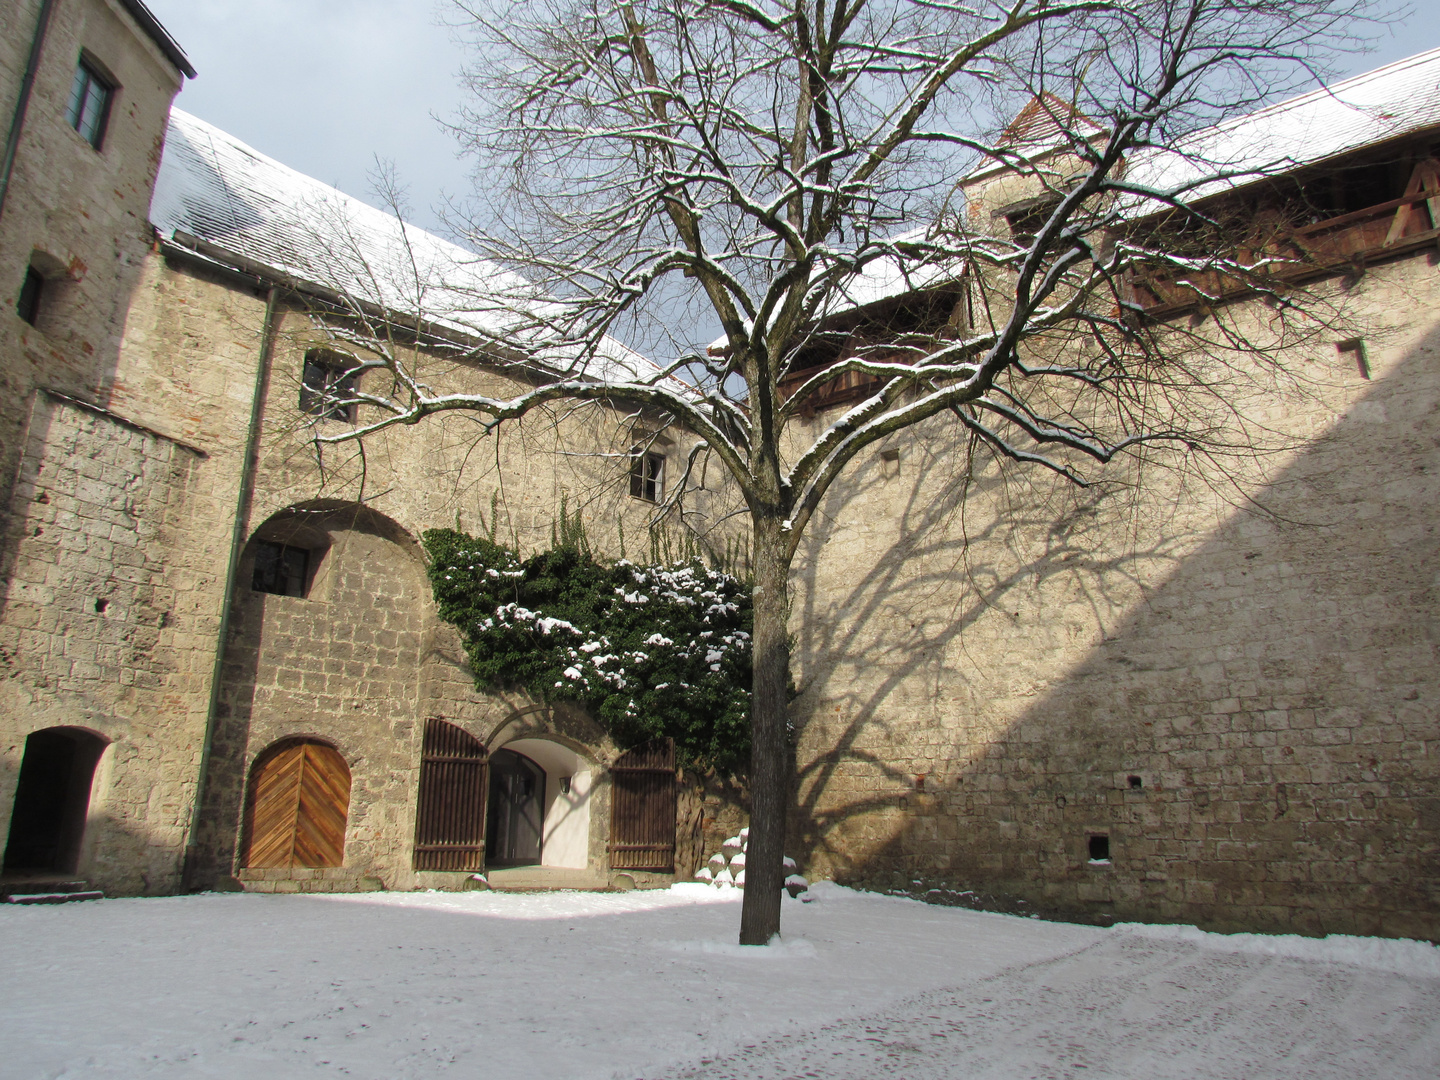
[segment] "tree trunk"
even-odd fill
[[[765,945],[780,929],[781,896],[784,880],[783,861],[790,788],[787,687],[789,682],[788,624],[789,615],[787,537],[778,517],[756,515],[754,522],[754,610],[752,726],[752,758],[749,778],[751,813],[745,868],[746,880],[739,941],[743,945]]]

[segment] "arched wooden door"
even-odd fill
[[[289,740],[266,750],[252,766],[245,811],[245,847],[242,864],[245,868],[337,867],[342,865],[351,780],[344,758],[330,745],[311,740]]]

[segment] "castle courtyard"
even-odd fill
[[[1374,938],[1204,934],[1189,927],[1121,925],[1106,929],[937,906],[820,883],[810,903],[786,900],[786,940],[764,949],[733,945],[740,892],[693,885],[626,893],[382,893],[331,895],[212,894],[0,909],[0,1060],[14,1077],[407,1077],[724,1078],[1042,1078],[1431,1078],[1440,1055],[1440,950],[1430,944]]]

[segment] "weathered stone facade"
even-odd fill
[[[938,421],[893,439],[831,492],[797,559],[794,614],[798,788],[790,849],[812,874],[884,885],[949,882],[1083,918],[1184,920],[1215,927],[1439,937],[1440,796],[1435,703],[1436,474],[1440,472],[1440,283],[1427,252],[1416,250],[1333,286],[1365,333],[1367,372],[1322,334],[1289,358],[1300,380],[1257,411],[1293,445],[1245,470],[1230,500],[1176,472],[1120,476],[1117,488],[1080,493],[1045,474],[971,465],[954,430]],[[0,660],[0,832],[7,831],[28,736],[47,729],[81,732],[102,746],[75,871],[113,895],[227,886],[271,890],[463,887],[467,874],[412,869],[423,729],[435,717],[461,728],[490,751],[518,745],[545,767],[545,804],[586,816],[557,871],[567,884],[609,885],[610,741],[582,712],[474,691],[457,633],[437,619],[424,574],[422,531],[443,525],[496,534],[530,551],[547,543],[561,506],[580,511],[598,547],[619,555],[619,522],[640,555],[649,507],[628,497],[627,454],[642,420],[591,407],[486,434],[457,417],[318,451],[301,398],[306,355],[336,346],[316,298],[274,267],[150,230],[145,215],[179,70],[117,2],[77,0],[52,27],[0,231],[1,268],[12,297],[34,251],[57,276],[37,326],[7,306],[0,379],[0,505],[5,505]],[[297,736],[333,746],[350,772],[343,866],[243,867],[246,786],[262,754]],[[676,870],[684,876],[743,823],[743,792],[715,780],[681,786]],[[100,152],[65,123],[65,97],[82,46],[101,56],[124,90]],[[301,596],[252,589],[255,555],[264,543],[304,549],[309,563]],[[480,364],[437,357],[426,372],[440,384],[501,396],[522,385]],[[26,44],[0,43],[0,80],[14,91]]]
[[[1241,408],[1290,448],[1244,463],[1230,492],[1157,460],[1147,474],[1120,473],[1112,491],[1080,492],[1050,474],[966,463],[960,433],[937,424],[890,440],[899,462],[868,461],[830,501],[801,558],[796,604],[799,745],[796,844],[809,852],[809,872],[888,887],[970,889],[1082,918],[1181,921],[1214,928],[1440,937],[1440,730],[1435,703],[1436,476],[1440,441],[1440,289],[1430,252],[1418,251],[1324,288],[1365,338],[1365,364],[1325,332],[1287,353],[1295,382]]]

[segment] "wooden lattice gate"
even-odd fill
[[[474,871],[483,869],[485,854],[485,826],[487,757],[482,743],[464,730],[437,717],[426,721],[423,741],[413,865],[415,870]]]
[[[610,851],[610,868],[674,872],[676,813],[676,777],[674,744],[669,740],[658,740],[624,753],[612,768],[612,821]]]

